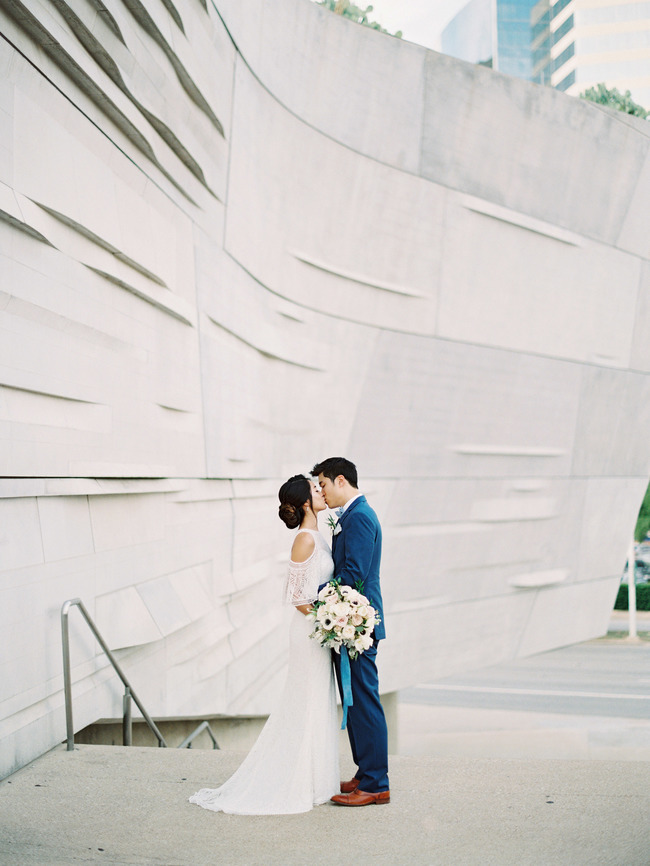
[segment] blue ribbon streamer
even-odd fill
[[[343,711],[341,730],[346,729],[347,721],[348,708],[353,705],[353,699],[351,685],[351,677],[350,662],[346,646],[341,646],[340,651],[340,668]]]

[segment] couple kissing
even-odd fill
[[[289,529],[295,529],[283,599],[297,611],[291,619],[287,679],[277,708],[271,713],[255,744],[236,772],[221,787],[200,789],[189,801],[206,809],[234,814],[290,814],[310,811],[314,806],[329,802],[345,807],[390,803],[387,750],[387,726],[380,700],[376,659],[378,642],[385,637],[380,579],[382,535],[378,518],[359,489],[356,466],[346,458],[332,457],[314,465],[310,477],[296,474],[279,488],[279,517]],[[362,598],[377,614],[371,634],[365,633],[348,659],[346,649],[340,646],[340,630],[327,632],[328,641],[312,640],[317,611],[326,596],[336,592],[343,603],[337,610],[351,610],[345,599]],[[335,674],[347,714],[347,731],[356,772],[350,781],[340,781],[338,725],[335,686]],[[328,508],[334,510],[331,549],[318,528],[318,515]]]

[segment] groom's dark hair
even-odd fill
[[[356,466],[350,461],[345,458],[339,457],[331,457],[315,465],[312,470],[312,476],[316,477],[321,474],[333,481],[341,474],[348,482],[355,490],[358,486],[358,478]]]

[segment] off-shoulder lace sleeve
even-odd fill
[[[288,573],[285,587],[284,602],[295,606],[309,604],[315,600],[318,595],[310,593],[310,587],[314,582],[309,579],[317,566],[316,550],[305,562],[298,563],[291,561],[289,563]]]

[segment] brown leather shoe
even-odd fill
[[[338,805],[347,806],[363,806],[371,804],[386,804],[390,802],[390,791],[385,791],[373,793],[361,791],[358,787],[355,791],[345,794],[334,795],[330,800]]]
[[[347,794],[351,793],[356,790],[359,786],[359,780],[355,777],[350,780],[340,783],[340,790],[342,794]]]

